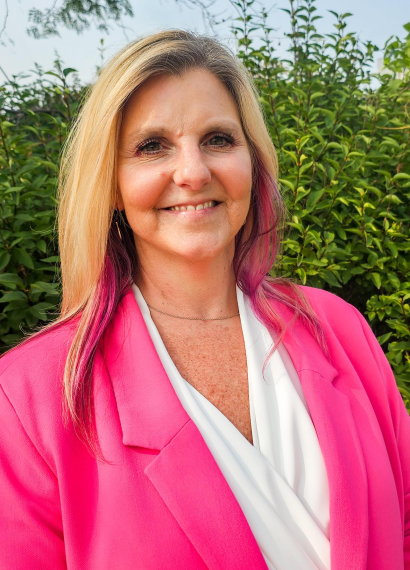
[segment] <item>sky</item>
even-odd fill
[[[127,18],[123,20],[125,31],[114,25],[110,34],[106,35],[95,29],[90,29],[80,35],[61,28],[61,36],[48,39],[36,40],[27,35],[26,30],[29,25],[28,12],[34,5],[40,9],[50,8],[54,0],[0,0],[0,30],[3,26],[8,5],[8,16],[5,29],[1,37],[0,52],[0,66],[9,77],[19,73],[29,74],[36,62],[46,70],[51,70],[57,52],[66,66],[76,68],[82,81],[88,82],[93,80],[97,66],[116,52],[126,43],[134,38],[168,28],[180,28],[210,33],[205,24],[199,9],[192,9],[173,0],[130,0],[135,14],[133,19]],[[318,30],[323,33],[333,32],[334,17],[327,10],[342,11],[354,14],[349,19],[349,31],[356,31],[362,41],[370,40],[381,48],[389,36],[396,35],[403,38],[406,33],[402,26],[410,21],[410,0],[327,0],[316,0],[317,14],[324,18],[317,21]],[[289,17],[279,8],[288,8],[288,0],[259,0],[269,11],[269,23],[274,30],[272,34],[276,39],[279,51],[284,52],[286,44],[284,33],[288,31]],[[214,5],[214,10],[229,21],[216,28],[216,35],[234,50],[236,46],[229,28],[235,13],[229,0],[217,0]],[[105,39],[102,53],[101,39]]]

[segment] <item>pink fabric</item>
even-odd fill
[[[131,290],[123,300],[97,354],[94,370],[96,425],[107,463],[95,462],[70,428],[64,429],[61,418],[61,377],[73,327],[67,326],[7,353],[0,362],[0,568],[10,570],[137,570],[251,570],[266,570],[266,564],[242,511],[199,432],[182,407],[159,360]],[[386,359],[366,321],[355,308],[330,293],[307,287],[303,288],[325,325],[332,361],[331,365],[305,327],[298,323],[285,334],[285,344],[294,363],[314,422],[329,477],[331,570],[410,570],[410,421]],[[275,310],[287,321],[291,313],[281,303],[274,303]]]

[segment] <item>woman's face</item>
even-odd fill
[[[206,70],[196,69],[187,72],[181,77],[162,75],[152,77],[136,90],[125,107],[119,142],[118,159],[118,208],[125,211],[128,221],[133,231],[138,254],[144,257],[155,252],[189,260],[204,260],[225,254],[233,256],[235,237],[245,220],[249,209],[252,183],[251,156],[241,125],[239,114],[233,98],[227,89],[216,77]]]

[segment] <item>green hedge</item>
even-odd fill
[[[332,291],[354,305],[366,315],[393,368],[403,398],[410,411],[410,245],[409,232],[410,206],[410,32],[405,40],[391,39],[384,48],[384,67],[389,72],[372,79],[370,73],[377,50],[371,43],[360,44],[354,34],[346,32],[346,15],[335,16],[335,31],[322,37],[315,28],[317,16],[313,0],[290,2],[289,59],[280,58],[274,48],[264,12],[254,13],[254,1],[235,1],[240,14],[234,29],[239,45],[239,55],[257,83],[268,126],[279,156],[280,182],[288,207],[288,229],[275,273],[291,277],[302,283]],[[60,150],[71,121],[83,96],[84,88],[76,82],[66,85],[72,70],[57,64],[54,74],[40,74],[29,86],[21,87],[19,79],[0,88],[1,107],[0,144],[0,301],[3,309],[0,318],[0,339],[3,350],[22,336],[22,329],[29,330],[57,313],[60,292],[55,224],[55,194]]]
[[[75,83],[68,87],[67,81],[72,69],[63,69],[57,61],[55,71],[43,74],[38,67],[36,79],[28,85],[22,87],[20,77],[0,87],[0,300],[2,311],[0,317],[0,350],[4,350],[11,346],[23,336],[24,331],[28,331],[57,314],[60,295],[57,237],[55,233],[56,193],[60,152],[71,122],[83,95],[84,89]]]

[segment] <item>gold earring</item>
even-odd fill
[[[116,219],[115,221],[117,228],[118,233],[121,241],[122,241],[122,237],[121,232],[119,228],[118,222]],[[120,216],[120,211],[117,209],[115,209],[115,212],[116,216]]]
[[[122,237],[119,227],[117,220],[115,223],[116,223],[118,233],[121,240],[122,242]]]

